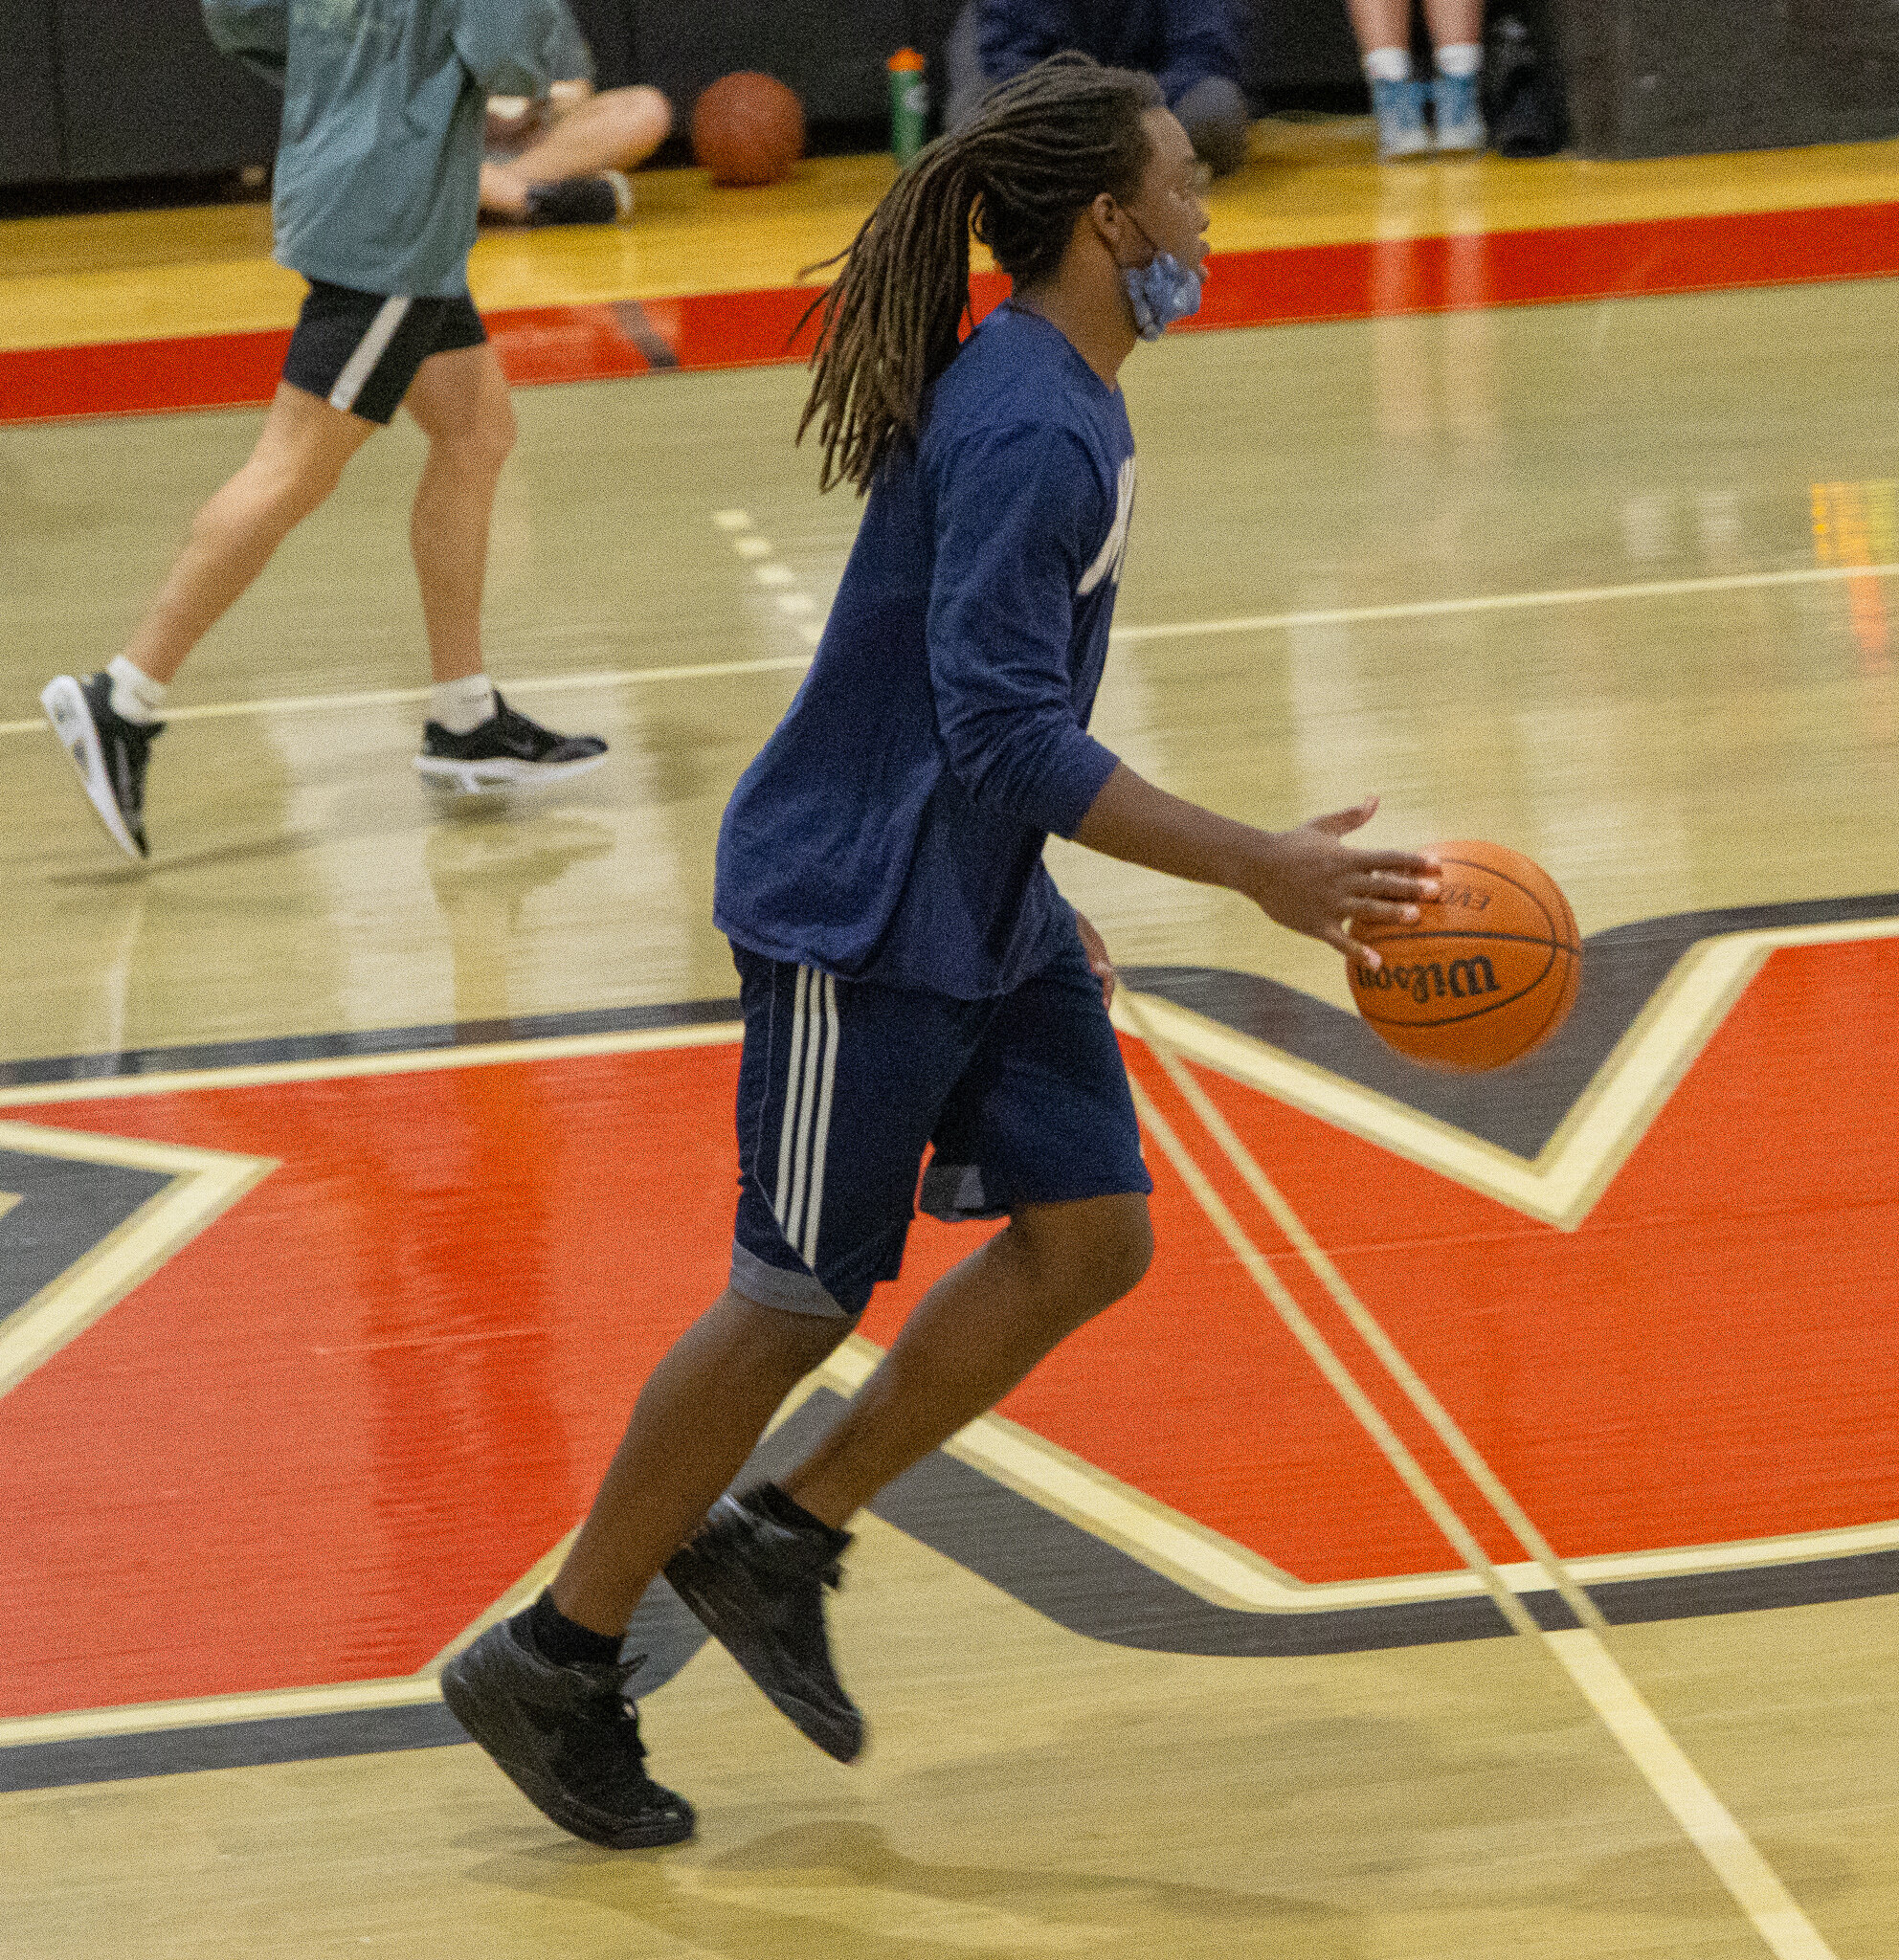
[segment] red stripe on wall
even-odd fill
[[[1186,327],[1197,330],[1899,276],[1899,204],[1881,204],[1215,254],[1201,311]],[[509,380],[521,384],[623,377],[659,368],[717,368],[803,359],[815,327],[798,328],[818,289],[786,287],[597,305],[498,310],[486,322]],[[264,403],[274,391],[289,334],[273,330],[0,352],[0,425],[91,414],[145,413]],[[973,282],[978,316],[1001,299],[1006,282],[992,274]]]

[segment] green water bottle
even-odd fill
[[[926,140],[928,106],[928,94],[923,56],[908,47],[901,49],[887,61],[889,82],[892,153],[900,168],[906,166],[914,159]]]

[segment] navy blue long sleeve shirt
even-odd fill
[[[1072,835],[1115,767],[1117,758],[1085,731],[1103,669],[1134,491],[1133,441],[1120,392],[1102,382],[1056,326],[1006,305],[978,327],[927,398],[919,443],[895,453],[878,477],[813,666],[779,726],[740,780],[721,824],[714,919],[737,945],[849,977],[974,1000],[1009,991],[1073,939],[1073,915],[1041,864],[1047,834]]]

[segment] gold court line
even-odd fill
[[[1588,1593],[1575,1584],[1539,1529],[1362,1303],[1172,1047],[1155,1031],[1137,996],[1130,995],[1126,1008],[1135,1030],[1228,1161],[1353,1327],[1581,1623],[1598,1633],[1607,1633],[1607,1624]]]
[[[1360,624],[1485,612],[1671,597],[1899,576],[1899,562],[1858,567],[1800,568],[1780,571],[1536,591],[1118,627],[1109,635],[1117,645],[1176,638],[1291,630],[1314,626]],[[507,692],[527,695],[802,670],[810,665],[810,655],[791,655],[742,661],[703,663],[513,679]],[[429,698],[427,688],[405,688],[197,704],[169,710],[167,722],[231,718],[251,715],[415,704]],[[43,719],[0,722],[0,737],[48,732]]]
[[[1137,1110],[1192,1193],[1286,1325],[1446,1536],[1464,1555],[1517,1632],[1530,1634],[1553,1656],[1778,1960],[1838,1960],[1779,1879],[1642,1696],[1591,1626],[1551,1633],[1537,1627],[1457,1515],[1306,1315],[1140,1084],[1129,1078]]]
[[[1687,947],[1532,1161],[1159,996],[1140,1000],[1142,1017],[1178,1054],[1565,1233],[1578,1229],[1766,959],[1778,948],[1899,937],[1899,917],[1713,934]],[[1130,1027],[1135,996],[1126,988],[1117,991],[1115,1013]]]
[[[736,1044],[743,1036],[742,1022],[707,1022],[571,1036],[557,1036],[270,1063],[247,1064],[120,1077],[101,1077],[0,1088],[0,1108],[306,1081],[466,1067],[491,1066],[691,1046]]]
[[[4,1395],[107,1312],[279,1166],[277,1159],[46,1129],[20,1124],[0,1123],[0,1146],[46,1155],[164,1171],[171,1180],[0,1324],[0,1397]]]

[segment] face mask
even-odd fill
[[[1119,268],[1139,337],[1150,342],[1158,338],[1167,326],[1198,311],[1203,285],[1198,276],[1182,265],[1173,255],[1155,249],[1150,262],[1143,268]],[[1151,248],[1153,241],[1130,212],[1127,216]]]

